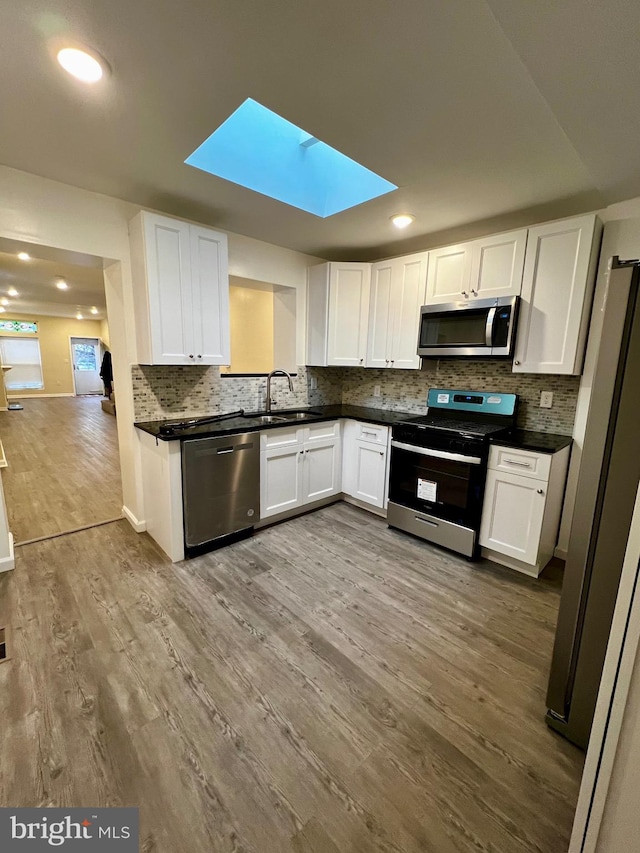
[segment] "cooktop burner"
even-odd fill
[[[431,429],[459,433],[463,433],[483,437],[504,429],[511,424],[499,423],[483,422],[454,418],[435,417],[427,415],[402,422],[404,424],[418,427],[424,429]]]

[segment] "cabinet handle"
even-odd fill
[[[379,454],[379,455],[384,456],[384,451],[380,451]]]
[[[387,359],[385,360],[386,364],[389,364],[389,359]]]
[[[519,360],[515,360],[514,363],[516,365],[520,365],[520,361]]]
[[[477,291],[472,289],[471,292],[472,295],[477,296]]]
[[[304,450],[300,450],[299,453],[301,456],[304,452]]]
[[[545,494],[544,493],[544,490],[542,489],[537,489],[537,493],[541,495]]]
[[[361,365],[364,361],[364,358],[360,358],[359,361]]]
[[[527,462],[515,461],[516,460],[505,459],[505,462],[508,464],[522,467],[531,468],[531,464]]]
[[[189,356],[187,356],[191,359],[194,359],[194,355],[193,354],[189,354]]]
[[[468,297],[468,295],[469,295],[467,291],[462,291],[462,295],[466,297]]]
[[[393,364],[394,364],[394,361],[396,360],[392,359],[391,359],[390,363]]]
[[[202,355],[198,354],[200,355],[197,355],[197,358],[200,359],[202,358]]]

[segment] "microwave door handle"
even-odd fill
[[[496,312],[498,310],[494,305],[488,312],[486,321],[485,332],[485,343],[486,347],[493,347],[493,331]]]

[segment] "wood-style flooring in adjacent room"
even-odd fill
[[[0,665],[0,803],[17,806],[140,806],[142,850],[160,853],[507,853],[561,853],[566,852],[582,766],[582,753],[544,726],[545,688],[559,597],[559,580],[553,576],[535,581],[494,566],[470,563],[387,528],[381,519],[342,503],[259,532],[253,538],[182,564],[171,565],[146,535],[136,535],[124,521],[18,549],[17,568],[0,579],[0,608],[10,623],[10,661]]]
[[[16,542],[47,536],[121,516],[122,498],[116,419],[102,410],[100,396],[50,398],[22,398],[23,411],[0,412],[0,434],[9,466],[1,472],[10,529]]]

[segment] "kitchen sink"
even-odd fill
[[[290,411],[279,411],[271,414],[265,413],[246,413],[245,417],[265,424],[282,422],[298,420],[302,421],[311,417],[317,417],[320,413],[314,411],[304,410],[292,410]]]
[[[290,412],[282,412],[281,417],[282,417],[288,420],[302,420],[311,417],[316,417],[319,413],[311,411],[294,411]]]
[[[283,422],[288,419],[282,416],[268,415],[250,415],[246,417],[248,417],[252,420],[257,420],[258,422],[267,424],[270,423]]]

